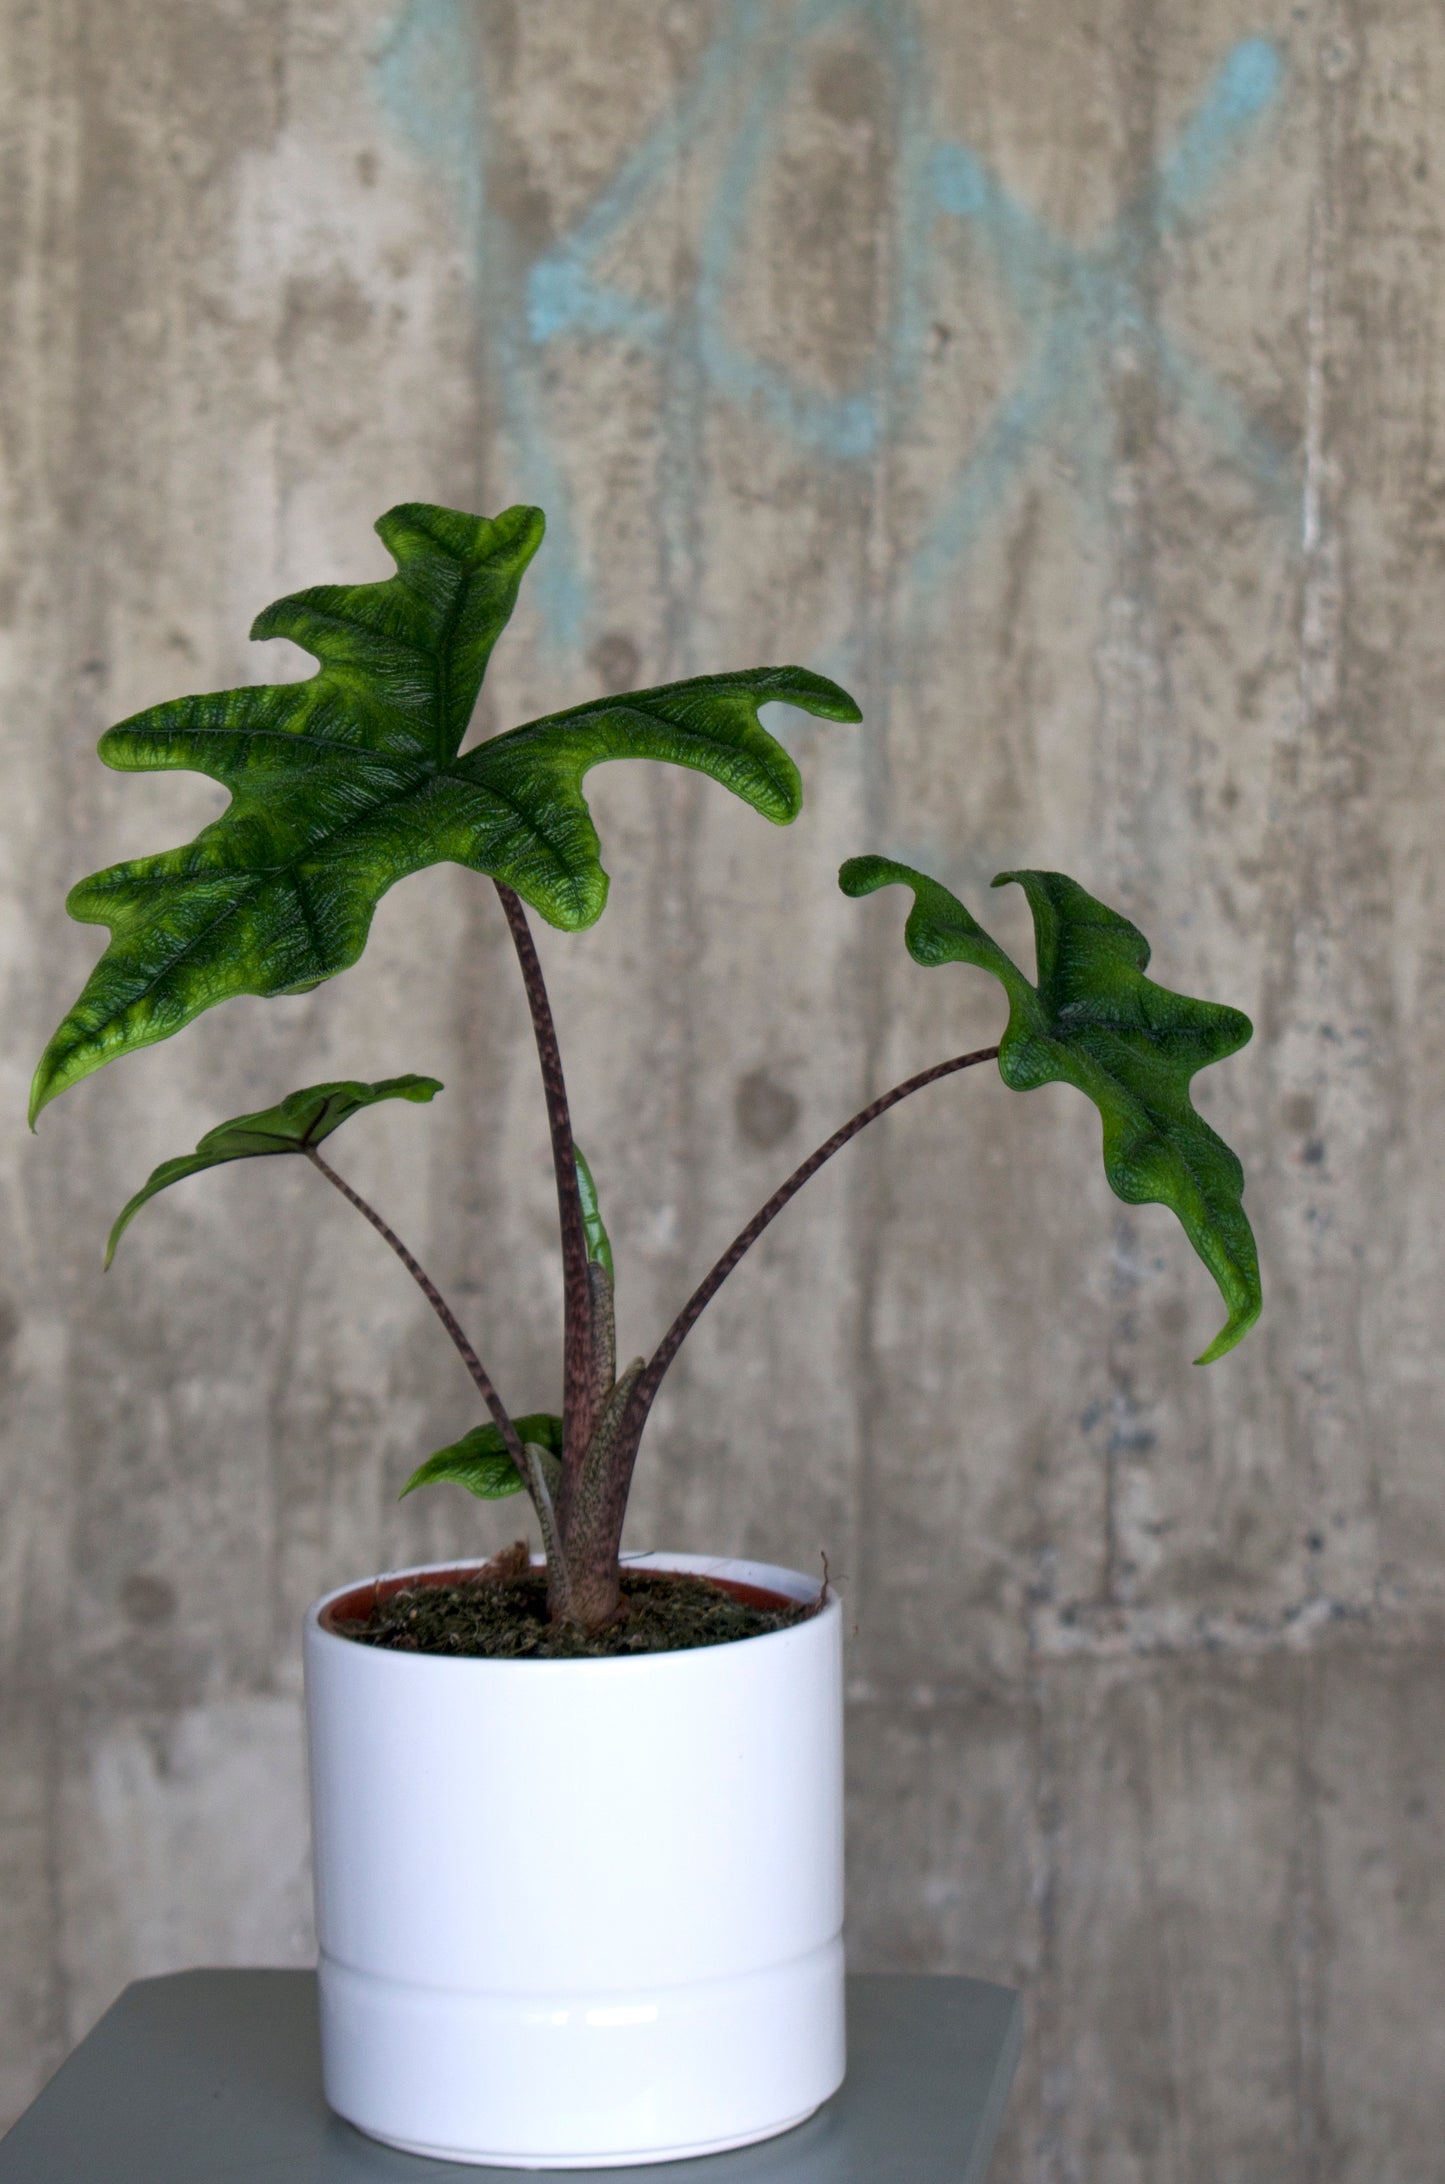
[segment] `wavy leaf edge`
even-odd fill
[[[1255,1240],[1242,1204],[1244,1177],[1237,1157],[1192,1105],[1188,1086],[1199,1069],[1240,1049],[1253,1034],[1249,1017],[1229,1005],[1195,1000],[1144,978],[1152,951],[1140,930],[1064,874],[1026,868],[999,873],[992,885],[1018,884],[1026,894],[1034,924],[1039,983],[1033,984],[944,884],[900,860],[870,854],[846,860],[838,884],[854,899],[898,883],[911,889],[915,900],[904,925],[907,950],[924,968],[959,960],[991,971],[1006,989],[1010,1016],[998,1052],[1000,1075],[1012,1089],[1029,1090],[1045,1082],[1068,1081],[1094,1101],[1103,1122],[1105,1172],[1111,1188],[1126,1203],[1162,1203],[1175,1213],[1196,1253],[1215,1279],[1229,1316],[1195,1364],[1213,1363],[1239,1343],[1261,1315],[1262,1297]],[[1103,965],[1118,981],[1138,980],[1129,993],[1136,1021],[1116,1007],[1112,1024],[1102,1013],[1091,1026],[1072,1002],[1071,1039],[1091,1030],[1115,1044],[1118,1060],[1132,1057],[1125,1036],[1142,1032],[1159,1047],[1170,1034],[1193,1049],[1147,1071],[1176,1103],[1173,1136],[1126,1078],[1112,1077],[1087,1047],[1074,1047],[1058,1034],[1059,1014],[1049,1008],[1044,991],[1068,972],[1060,948],[1071,914],[1074,933],[1093,931]],[[1160,1146],[1183,1171],[1161,1179]],[[1146,1128],[1122,1112],[1127,1099],[1144,1115]],[[1200,1176],[1201,1156],[1218,1173]],[[1136,1135],[1126,1141],[1124,1123],[1132,1119]]]
[[[621,757],[650,758],[705,773],[778,825],[797,816],[802,785],[794,759],[757,718],[774,701],[838,722],[862,719],[855,700],[830,679],[797,667],[753,668],[601,697],[463,747],[487,666],[545,530],[541,511],[521,504],[490,519],[415,501],[391,508],[375,526],[396,566],[382,582],[314,586],[271,603],[251,625],[255,638],[286,637],[318,661],[312,677],[166,700],[106,730],[100,756],[119,771],[196,770],[231,790],[229,807],[185,845],[109,866],[76,883],[66,902],[73,918],[109,928],[110,940],[43,1054],[31,1088],[30,1126],[54,1097],[119,1056],[173,1035],[209,1007],[241,994],[303,993],[350,967],[364,951],[379,899],[399,880],[436,862],[455,862],[512,886],[549,924],[576,932],[596,922],[606,903],[609,881],[582,783],[593,765]]]
[[[320,1144],[353,1115],[390,1099],[429,1104],[444,1087],[438,1079],[414,1074],[369,1083],[359,1080],[334,1080],[299,1089],[268,1108],[239,1116],[212,1127],[200,1137],[193,1153],[161,1162],[118,1214],[108,1238],[104,1267],[110,1268],[121,1237],[138,1211],[161,1191],[190,1176],[239,1159],[305,1154],[310,1147]],[[242,1142],[248,1137],[262,1142]]]

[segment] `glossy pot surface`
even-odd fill
[[[843,2076],[841,1605],[836,1600],[791,1629],[716,1647],[607,1660],[474,1661],[363,1646],[324,1627],[326,1612],[352,1585],[315,1604],[305,1619],[305,1651],[324,2075],[329,2104],[366,2133],[414,2152],[471,2163],[547,2167],[620,2166],[718,2151],[789,2129],[835,2091]],[[817,1579],[772,1566],[679,1555],[628,1558],[633,1565],[698,1572],[802,1601],[817,1598]]]

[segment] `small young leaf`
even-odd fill
[[[598,1197],[589,1165],[580,1149],[574,1145],[574,1156],[583,1216],[584,1233],[588,1260],[603,1267],[610,1280],[615,1280],[615,1270],[609,1236],[601,1215]]]
[[[302,1154],[325,1139],[350,1116],[381,1101],[399,1098],[414,1102],[430,1102],[443,1087],[439,1081],[426,1076],[406,1075],[372,1084],[345,1080],[300,1089],[272,1108],[235,1118],[208,1131],[199,1141],[194,1153],[162,1162],[121,1211],[110,1232],[105,1263],[108,1268],[123,1233],[141,1206],[171,1184],[220,1164],[244,1158]]]
[[[989,970],[1004,984],[1011,1008],[999,1055],[1000,1074],[1019,1090],[1055,1081],[1069,1082],[1092,1098],[1102,1115],[1105,1172],[1117,1196],[1129,1203],[1160,1202],[1172,1208],[1218,1285],[1230,1314],[1224,1327],[1196,1362],[1210,1363],[1235,1345],[1260,1316],[1261,1293],[1255,1241],[1242,1207],[1243,1170],[1236,1156],[1193,1108],[1188,1086],[1197,1070],[1240,1049],[1252,1035],[1250,1019],[1235,1009],[1177,994],[1145,978],[1150,946],[1137,928],[1062,874],[1030,870],[1002,873],[993,885],[1015,882],[1025,890],[1035,928],[1038,980],[1034,986],[946,888],[913,868],[879,856],[849,859],[839,872],[842,890],[855,898],[895,883],[910,887],[915,899],[904,930],[909,954],[926,967],[958,960]]]
[[[459,1484],[478,1497],[486,1499],[504,1498],[523,1490],[524,1483],[504,1445],[497,1426],[489,1422],[472,1429],[458,1441],[436,1452],[413,1473],[397,1499],[404,1498],[418,1487],[442,1481]],[[523,1444],[534,1444],[558,1456],[562,1446],[562,1421],[551,1414],[531,1414],[514,1421]]]
[[[32,1087],[31,1124],[48,1101],[110,1060],[176,1033],[206,1008],[237,995],[307,991],[360,958],[380,896],[407,875],[448,860],[507,883],[553,925],[578,931],[600,916],[609,887],[582,783],[589,768],[608,759],[653,758],[707,773],[778,824],[796,817],[802,790],[794,762],[757,719],[760,706],[781,701],[828,719],[857,722],[857,704],[833,682],[795,667],[753,668],[610,697],[533,721],[461,752],[487,663],[544,532],[540,510],[516,506],[491,521],[430,504],[401,504],[375,526],[399,572],[384,582],[312,588],[275,602],[255,620],[253,638],[287,637],[319,661],[311,679],[174,699],[108,729],[99,751],[118,770],[191,769],[231,790],[229,808],[185,847],[117,864],[78,883],[66,902],[72,917],[110,928],[110,943],[43,1055]]]

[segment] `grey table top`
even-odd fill
[[[320,2087],[314,1973],[229,1969],[178,1973],[130,1985],[0,2144],[0,2184],[428,2184],[428,2180],[537,2179],[538,2171],[466,2168],[395,2152],[362,2136],[325,2109]],[[1012,1990],[963,1978],[855,1976],[848,1981],[849,2074],[841,2091],[806,2123],[771,2141],[728,2153],[631,2172],[653,2184],[982,2184],[1016,2066],[1021,2036],[1021,2002]],[[560,2172],[579,2184],[618,2184],[619,2170]]]

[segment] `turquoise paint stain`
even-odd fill
[[[721,398],[760,410],[782,436],[836,461],[869,456],[900,423],[921,362],[927,318],[924,284],[931,208],[920,183],[926,146],[922,59],[912,15],[889,0],[804,0],[782,60],[767,38],[771,11],[764,0],[734,0],[682,99],[644,137],[566,238],[526,270],[520,326],[515,304],[517,282],[507,235],[486,206],[487,114],[478,43],[468,26],[465,0],[411,0],[379,60],[380,94],[394,127],[448,175],[464,217],[475,271],[479,316],[497,368],[508,430],[526,490],[549,508],[549,547],[537,567],[550,636],[570,643],[586,615],[586,598],[561,475],[551,451],[539,374],[542,353],[564,338],[613,337],[656,349],[687,327],[697,346],[706,387]],[[809,41],[850,16],[869,26],[887,75],[902,154],[897,271],[891,309],[864,386],[831,396],[736,343],[729,326],[729,294],[757,181],[775,141],[777,111],[792,87]],[[635,297],[598,270],[607,250],[673,173],[684,148],[717,123],[742,82],[753,87],[730,141],[700,240],[694,292],[670,308]]]
[[[761,410],[784,437],[841,461],[869,455],[886,433],[888,395],[921,355],[921,255],[917,247],[899,253],[900,290],[866,387],[834,397],[821,392],[778,365],[748,353],[731,336],[727,298],[743,250],[754,191],[776,140],[776,114],[792,90],[809,41],[850,16],[869,26],[888,72],[900,140],[909,148],[923,141],[922,76],[916,33],[909,14],[884,0],[807,0],[795,17],[794,34],[783,56],[765,51],[768,11],[755,0],[737,0],[678,108],[651,130],[565,241],[533,265],[527,281],[528,332],[539,346],[570,333],[614,333],[650,347],[675,333],[684,315],[693,320],[706,379],[722,398]],[[598,276],[597,261],[674,169],[681,150],[711,124],[731,91],[752,76],[752,89],[728,145],[699,241],[697,274],[692,294],[671,311],[628,295]],[[904,187],[902,201],[917,205],[918,192]]]
[[[664,185],[688,145],[711,123],[732,83],[753,61],[766,21],[762,0],[738,0],[724,15],[724,28],[702,56],[694,78],[675,108],[646,134],[561,245],[534,263],[527,280],[528,331],[539,346],[571,331],[613,330],[641,342],[652,343],[669,330],[673,315],[663,307],[648,304],[601,280],[595,270],[595,262],[654,192]]]
[[[929,129],[926,59],[913,10],[898,0],[797,0],[782,33],[768,0],[733,0],[681,99],[640,140],[568,235],[522,271],[507,227],[486,208],[487,93],[466,0],[411,0],[379,64],[386,108],[409,141],[448,173],[466,222],[476,278],[479,325],[495,362],[510,439],[525,491],[549,508],[550,546],[539,565],[548,635],[572,643],[588,611],[563,477],[553,450],[541,369],[548,351],[569,339],[619,339],[653,351],[690,344],[705,394],[760,414],[783,440],[836,462],[864,461],[904,430],[916,404],[928,330],[928,285],[941,218],[966,221],[982,238],[1031,338],[1018,378],[947,484],[912,566],[916,584],[930,590],[988,525],[1041,443],[1059,446],[1087,490],[1101,491],[1110,461],[1105,377],[1126,349],[1161,380],[1268,499],[1293,494],[1286,455],[1211,375],[1162,331],[1151,309],[1144,277],[1157,242],[1195,215],[1284,89],[1284,62],[1267,39],[1246,39],[1232,48],[1145,189],[1098,241],[1080,246],[1055,232],[1005,190],[966,144],[936,138]],[[812,43],[845,23],[864,30],[886,78],[897,145],[891,291],[884,326],[858,384],[834,395],[737,340],[730,308],[759,180],[779,142],[781,116]],[[723,133],[690,291],[666,304],[631,293],[603,271],[609,255],[670,181],[682,156]]]
[[[382,107],[399,135],[441,170],[455,196],[471,261],[478,332],[494,364],[519,496],[547,510],[548,535],[531,584],[549,640],[561,648],[574,647],[586,619],[586,591],[578,562],[567,485],[554,453],[546,412],[524,330],[520,280],[507,228],[487,210],[485,187],[488,145],[487,99],[479,46],[467,0],[412,0],[378,58],[377,71]]]
[[[732,340],[728,325],[728,295],[734,267],[741,252],[756,179],[765,166],[774,136],[774,117],[790,89],[799,54],[795,45],[787,62],[760,70],[741,122],[733,136],[701,235],[695,301],[700,345],[708,377],[721,395],[739,406],[760,409],[783,436],[804,447],[845,460],[868,454],[877,441],[874,405],[867,392],[831,398],[812,389],[782,367],[749,354]]]
[[[1040,443],[1052,439],[1084,478],[1099,481],[1107,468],[1101,421],[1108,418],[1107,379],[1123,357],[1154,372],[1269,501],[1291,505],[1296,491],[1289,456],[1212,376],[1165,333],[1152,310],[1144,279],[1156,243],[1198,210],[1282,90],[1285,70],[1276,49],[1261,39],[1235,45],[1143,192],[1096,242],[1081,246],[1056,233],[1008,193],[965,144],[936,144],[928,161],[927,182],[940,213],[966,221],[985,243],[1032,339],[1014,388],[998,408],[949,485],[913,562],[913,576],[925,594],[980,535]]]
[[[593,279],[584,258],[570,251],[533,266],[527,282],[527,320],[530,339],[540,347],[568,332],[615,334],[652,345],[668,330],[669,316],[663,308],[646,304]]]
[[[1277,100],[1284,86],[1284,64],[1275,46],[1262,39],[1248,39],[1231,48],[1210,89],[1160,166],[1156,196],[1157,212],[1170,225],[1200,201],[1242,148],[1254,125]]]
[[[853,391],[830,397],[779,365],[747,353],[731,336],[728,294],[744,244],[752,197],[777,139],[776,116],[791,92],[811,41],[848,18],[867,28],[876,56],[887,70],[895,133],[905,149],[925,140],[923,74],[917,34],[909,11],[883,0],[807,0],[797,13],[786,53],[760,70],[743,117],[729,147],[700,243],[696,309],[702,355],[711,384],[726,400],[763,412],[783,437],[839,461],[867,458],[887,439],[899,392],[916,375],[922,356],[924,254],[910,208],[917,204],[916,159],[906,151],[896,199],[895,288],[889,318],[861,384]]]

